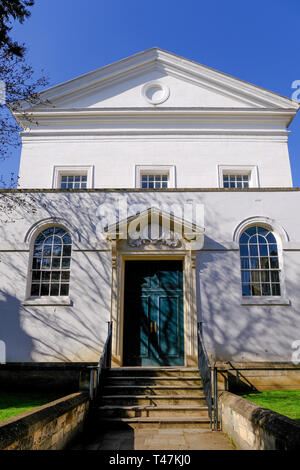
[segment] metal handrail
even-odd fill
[[[211,366],[204,343],[202,331],[202,322],[198,322],[198,365],[199,371],[202,381],[206,402],[207,403],[211,429],[216,430],[218,429],[218,395],[217,372],[217,368]]]
[[[103,371],[111,368],[112,339],[112,332],[113,322],[108,322],[108,332],[106,341],[101,355],[97,366],[90,367],[90,383],[89,388],[90,400],[93,401],[97,397],[101,380],[101,375]]]

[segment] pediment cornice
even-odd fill
[[[261,108],[271,108],[290,109],[295,111],[299,110],[299,104],[292,100],[241,80],[203,65],[157,48],[153,48],[106,66],[44,91],[40,95],[43,100],[49,100],[51,106],[58,107],[66,100],[70,103],[73,99],[90,94],[95,90],[100,90],[153,70],[159,71],[218,93],[238,99],[250,107]],[[24,109],[28,106],[24,102]]]

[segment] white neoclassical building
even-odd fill
[[[97,362],[107,334],[107,322],[113,321],[112,348],[113,364],[120,366],[188,366],[197,363],[197,323],[201,323],[206,347],[211,361],[260,362],[290,362],[293,351],[292,344],[300,338],[300,247],[299,188],[293,188],[288,149],[288,128],[300,106],[294,101],[163,50],[152,48],[44,91],[41,95],[45,103],[27,110],[32,114],[31,124],[24,122],[21,114],[14,115],[23,127],[19,188],[6,194],[10,197],[22,197],[35,207],[27,212],[18,205],[8,221],[0,225],[0,339],[8,362]]]

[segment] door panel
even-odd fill
[[[125,267],[124,327],[124,365],[184,365],[183,304],[183,284],[182,261],[127,261]]]

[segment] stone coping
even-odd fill
[[[7,420],[0,422],[0,450],[8,447],[16,441],[19,441],[31,433],[38,431],[43,426],[55,420],[64,414],[89,400],[89,396],[87,392],[79,392],[64,397],[35,409],[10,418]]]
[[[58,370],[56,369],[63,370],[80,370],[92,366],[96,366],[99,364],[96,362],[66,362],[68,363],[60,362],[49,362],[45,363],[41,362],[19,362],[17,363],[13,362],[9,362],[5,364],[0,364],[0,370],[15,370],[19,371],[28,370]]]
[[[283,450],[295,450],[300,448],[300,423],[278,413],[262,407],[230,392],[225,391],[219,393],[219,405],[230,408],[233,411],[239,414],[248,420],[254,429],[262,429],[269,435],[275,438],[279,448]]]
[[[165,192],[169,193],[176,192],[237,192],[296,192],[300,191],[300,187],[266,187],[264,188],[260,187],[258,188],[168,188],[154,189],[132,188],[97,188],[75,189],[47,188],[29,188],[9,189],[5,188],[0,189],[0,194],[7,193],[77,193],[111,193],[120,193],[124,192],[128,193],[132,192],[133,193],[140,192],[145,193],[150,192],[156,193]]]
[[[218,370],[277,370],[300,370],[300,364],[296,365],[290,362],[232,362],[234,361],[226,362],[215,362],[211,361],[211,366],[214,366],[218,368]]]

